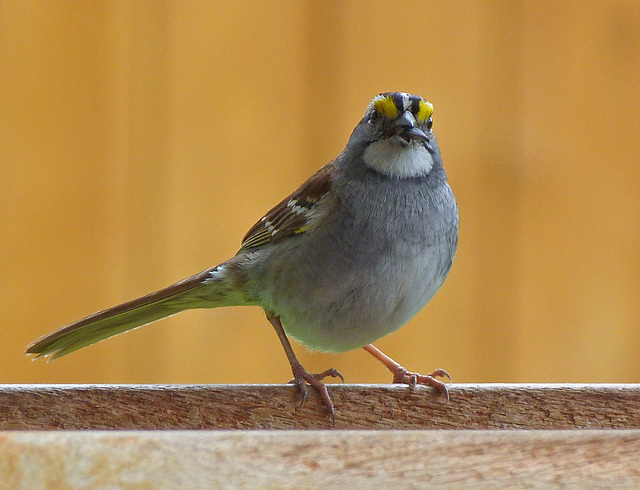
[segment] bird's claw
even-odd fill
[[[402,367],[392,370],[394,376],[393,383],[407,384],[410,388],[414,389],[418,384],[430,386],[436,388],[440,393],[446,397],[448,402],[450,399],[447,384],[434,378],[438,377],[445,377],[449,380],[448,384],[452,384],[452,378],[444,369],[437,369],[427,375],[423,375],[409,371]]]
[[[304,404],[307,398],[308,392],[307,384],[318,390],[324,405],[327,413],[331,416],[335,426],[335,415],[334,406],[329,395],[326,387],[322,380],[327,377],[340,378],[344,383],[344,377],[340,372],[333,368],[328,369],[320,373],[310,373],[304,369],[305,368],[299,363],[291,367],[295,378],[288,383],[296,384],[300,390],[301,398],[300,407]]]

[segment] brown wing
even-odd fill
[[[320,169],[306,181],[295,191],[273,208],[263,217],[251,227],[243,239],[241,248],[238,253],[263,246],[269,243],[274,243],[283,239],[309,230],[311,212],[323,196],[330,191],[335,165],[331,162]]]

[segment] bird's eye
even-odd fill
[[[429,117],[429,118],[426,123],[427,129],[430,130],[432,129],[433,123],[432,117]]]
[[[380,114],[375,108],[372,112],[368,121],[368,123],[372,125],[376,123],[379,120]]]

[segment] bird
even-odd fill
[[[348,140],[345,149],[256,222],[246,234],[236,255],[220,264],[144,296],[98,312],[46,334],[26,347],[26,354],[56,359],[102,340],[189,309],[234,306],[260,306],[276,332],[287,357],[303,404],[310,386],[318,390],[327,413],[335,419],[335,408],[322,379],[329,377],[344,379],[340,372],[332,368],[317,374],[309,373],[298,360],[288,338],[292,337],[311,350],[339,353],[363,347],[391,371],[394,383],[429,385],[449,398],[447,383],[435,378],[452,378],[443,368],[426,375],[410,372],[372,344],[403,326],[429,302],[449,274],[457,248],[459,218],[456,200],[444,170],[440,150],[433,131],[433,105],[424,98],[404,92],[386,92],[375,95]]]

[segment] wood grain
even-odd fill
[[[640,429],[640,385],[513,385],[509,384],[481,385],[463,384],[450,386],[450,402],[430,388],[420,387],[414,390],[398,385],[345,385],[329,385],[329,392],[336,406],[336,422],[334,426],[326,415],[315,390],[310,390],[308,401],[302,406],[295,387],[288,385],[0,385],[0,430],[153,429],[169,430],[184,429],[502,429]]]
[[[251,431],[95,432],[0,432],[0,487],[12,488],[346,488],[389,488],[393,485],[403,488],[494,488],[547,487],[606,488],[637,488],[640,483],[640,430],[626,431]]]

